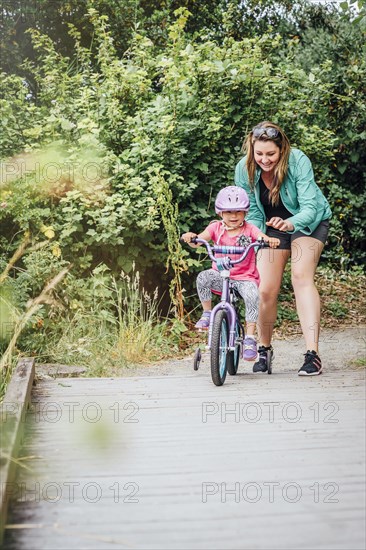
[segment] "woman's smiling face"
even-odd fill
[[[254,149],[254,157],[256,162],[261,169],[266,172],[270,172],[274,169],[278,162],[280,158],[280,148],[272,141],[268,140],[266,141],[256,140],[253,147]]]

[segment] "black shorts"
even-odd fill
[[[277,237],[280,241],[280,245],[276,249],[291,250],[291,245],[293,241],[301,237],[311,237],[316,239],[320,241],[324,244],[327,238],[329,230],[329,221],[328,219],[321,222],[312,233],[308,235],[300,231],[297,231],[293,233],[289,233],[281,231],[271,227],[267,227],[266,235],[269,237]]]

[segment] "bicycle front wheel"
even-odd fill
[[[220,310],[216,315],[214,320],[211,343],[211,374],[212,380],[216,386],[221,386],[225,382],[227,371],[227,361],[229,353],[228,345],[229,343],[229,325],[227,315],[224,310]]]

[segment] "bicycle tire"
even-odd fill
[[[273,354],[273,350],[268,350],[267,353],[267,361],[268,369],[267,373],[268,375],[272,374],[272,368]]]
[[[233,376],[237,374],[240,357],[240,353],[241,349],[240,343],[241,342],[237,343],[241,335],[241,329],[240,325],[238,321],[236,321],[235,330],[235,342],[236,342],[234,351],[228,351],[227,367],[228,373]]]
[[[223,385],[225,381],[227,372],[228,359],[229,327],[226,311],[220,309],[215,317],[213,326],[211,344],[211,375],[213,383],[217,386]]]

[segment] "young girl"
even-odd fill
[[[263,121],[252,129],[245,141],[243,148],[246,154],[236,166],[235,181],[236,185],[246,190],[250,198],[249,220],[269,236],[280,238],[280,245],[276,251],[261,250],[258,256],[258,267],[261,277],[258,328],[262,344],[259,349],[259,361],[253,365],[254,372],[267,372],[267,351],[273,352],[271,344],[273,329],[277,314],[277,300],[286,263],[291,255],[291,272],[297,310],[307,349],[304,362],[297,374],[308,376],[319,375],[323,370],[318,350],[320,319],[320,302],[319,295],[314,283],[314,277],[320,256],[327,238],[331,211],[327,200],[315,182],[312,166],[308,157],[301,151],[292,147],[284,131],[277,125],[268,121]]]
[[[196,237],[222,245],[237,246],[247,246],[259,238],[263,238],[273,248],[280,244],[279,238],[270,238],[255,226],[245,221],[245,216],[249,209],[249,199],[247,193],[241,188],[234,186],[230,186],[223,189],[218,193],[215,203],[215,210],[222,220],[212,222],[199,234],[188,232],[182,235],[182,239],[195,249],[198,245],[190,243],[192,239]],[[230,278],[234,283],[234,287],[244,300],[246,316],[246,336],[244,342],[244,360],[253,361],[257,356],[257,343],[254,335],[258,314],[259,298],[258,287],[260,279],[256,264],[255,250],[251,250],[244,261],[234,266],[230,272]],[[195,327],[201,330],[208,330],[210,322],[212,291],[221,292],[222,288],[222,279],[214,262],[212,268],[199,273],[197,280],[197,290],[203,309],[203,314]]]

